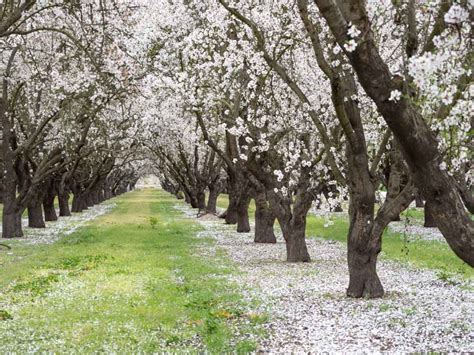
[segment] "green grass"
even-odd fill
[[[194,221],[183,218],[181,213],[173,208],[177,201],[166,193],[154,190],[145,190],[127,194],[115,200],[117,207],[109,214],[101,217],[88,226],[52,245],[32,246],[15,245],[12,255],[0,252],[0,263],[3,269],[0,275],[0,348],[4,352],[68,352],[85,353],[108,352],[128,353],[133,352],[181,352],[195,349],[196,340],[204,345],[204,350],[214,353],[234,350],[248,352],[255,350],[255,344],[240,337],[244,333],[261,333],[259,324],[264,321],[265,315],[249,314],[236,286],[227,282],[224,276],[237,272],[225,255],[209,258],[199,256],[196,252],[197,248],[210,248],[212,241],[195,237],[201,227]]]
[[[440,278],[449,278],[455,275],[464,278],[474,278],[474,269],[456,256],[446,243],[435,241],[423,241],[421,240],[406,242],[402,234],[385,231],[382,244],[382,258],[393,260],[412,265],[419,268],[426,268],[436,270]],[[346,243],[349,224],[347,217],[334,217],[332,226],[324,227],[325,222],[324,218],[311,215],[307,217],[307,237],[313,237],[318,236],[327,239]],[[412,208],[402,214],[402,219],[407,215],[412,219],[423,220],[423,210]],[[227,195],[219,195],[218,206],[221,208],[226,208],[228,199]],[[253,217],[255,208],[252,200],[249,211],[250,215]]]

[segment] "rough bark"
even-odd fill
[[[35,196],[28,204],[27,208],[28,214],[28,226],[31,228],[45,228],[45,223],[43,214],[42,203],[41,199]]]
[[[196,193],[197,207],[200,210],[205,210],[206,208],[206,203],[205,194],[204,190],[200,190]]]
[[[360,253],[356,248],[349,248],[348,257],[350,279],[348,288],[346,292],[349,297],[360,298],[360,297],[373,298],[382,297],[384,294],[384,290],[376,271],[376,267],[378,252],[374,251],[370,252],[366,250]]]
[[[59,209],[60,213],[58,214],[62,217],[67,217],[71,216],[71,213],[69,205],[69,193],[65,192],[63,193],[59,193],[58,195]]]
[[[279,221],[282,228],[283,235],[286,243],[287,259],[288,262],[310,262],[311,260],[310,256],[308,252],[305,237],[306,215],[301,215],[299,216],[293,216],[290,221],[284,221],[286,222]]]
[[[185,203],[190,204],[191,204],[191,199],[188,193],[186,192],[184,192],[184,197]]]
[[[83,211],[83,201],[82,196],[78,193],[73,194],[72,207],[71,211],[74,213],[78,213]]]
[[[306,217],[312,203],[312,194],[308,193],[308,186],[304,183],[297,189],[295,196],[282,196],[270,189],[266,191],[268,200],[272,211],[278,220],[286,244],[287,258],[287,262],[309,262],[311,259],[307,249],[305,237],[306,223]]]
[[[211,188],[209,191],[208,201],[207,202],[206,211],[209,213],[216,214],[217,212],[217,201],[219,194],[219,190],[215,188]]]
[[[347,152],[350,180],[349,179],[350,202],[349,214],[350,222],[348,234],[348,263],[350,279],[348,288],[346,292],[348,296],[357,298],[361,297],[374,298],[383,296],[384,291],[376,271],[376,267],[377,257],[381,249],[381,235],[372,233],[372,229],[374,220],[375,199],[375,188],[370,176],[365,155],[354,154],[348,146]]]
[[[237,232],[240,233],[246,233],[250,232],[250,227],[249,216],[248,212],[250,201],[251,200],[249,195],[245,193],[242,193],[239,199],[237,207]]]
[[[43,203],[44,215],[45,221],[57,221],[58,219],[55,208],[54,203],[55,198],[55,194],[51,186],[46,192],[43,198]]]
[[[257,192],[255,198],[256,209],[255,212],[255,230],[254,243],[276,243],[276,238],[274,232],[274,223],[276,219],[269,206],[267,200],[265,192]]]
[[[437,227],[436,222],[436,217],[432,202],[428,201],[427,201],[424,207],[424,227],[431,228]]]
[[[87,193],[84,200],[86,204],[86,208],[93,207],[95,205],[93,193],[92,192],[88,192],[90,193]]]
[[[21,212],[13,210],[13,211],[4,209],[2,219],[2,238],[10,239],[11,238],[19,238],[23,237],[23,233],[21,219]]]
[[[229,203],[227,209],[225,213],[225,220],[226,224],[237,224],[238,218],[238,210],[237,212],[238,206],[238,196],[236,196],[236,194],[231,191],[229,191]]]
[[[389,201],[394,199],[400,194],[402,187],[402,175],[403,169],[400,151],[397,149],[392,149],[389,153],[390,166],[390,170],[387,185],[387,200]],[[396,215],[393,220],[396,221],[400,221],[400,215]]]
[[[2,232],[2,238],[16,238],[23,237],[23,234],[21,222],[21,215],[23,211],[18,204],[16,197],[18,180],[15,170],[15,156],[11,146],[13,127],[6,115],[6,93],[4,91],[0,98],[0,121],[2,125],[2,150],[3,168],[4,170],[2,175],[3,195],[3,201]]]

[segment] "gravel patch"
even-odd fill
[[[345,246],[341,243],[315,238],[308,239],[308,248],[313,261],[305,264],[290,264],[285,262],[285,246],[280,234],[276,245],[254,245],[252,234],[237,234],[234,227],[223,224],[222,220],[207,217],[199,220],[205,229],[199,236],[213,239],[217,242],[214,248],[224,250],[242,272],[230,277],[243,288],[245,297],[264,301],[254,312],[268,312],[270,320],[265,326],[269,335],[259,341],[258,351],[272,353],[354,352],[362,353],[391,352],[474,352],[474,281],[441,280],[434,271],[416,269],[399,263],[383,260],[378,262],[378,272],[386,291],[386,297],[376,300],[352,299],[345,297],[345,289],[348,284],[348,275]],[[190,218],[196,218],[196,212],[184,205],[178,205],[179,209]],[[201,252],[211,255],[215,254],[216,250],[206,249]]]

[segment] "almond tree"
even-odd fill
[[[394,75],[382,56],[368,15],[366,1],[351,0],[346,2],[329,0],[315,0],[315,3],[355,71],[362,86],[374,102],[396,138],[405,159],[411,170],[415,183],[432,209],[438,226],[452,249],[459,257],[470,265],[474,267],[474,223],[466,210],[455,179],[447,174],[438,145],[438,141],[421,109],[417,107],[411,98],[410,82],[399,75]],[[436,40],[445,30],[450,31],[449,23],[461,24],[469,18],[469,10],[458,10],[459,4],[450,6],[450,2],[440,2],[436,20],[426,43],[420,50],[424,52],[434,50],[436,46]],[[412,23],[410,34],[415,44],[417,41],[416,24]],[[348,30],[354,26],[359,34],[355,41],[351,36]],[[417,8],[413,4],[411,12],[416,17]],[[355,46],[343,47],[352,39]]]

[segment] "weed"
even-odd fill
[[[5,310],[0,310],[0,321],[10,320],[14,318],[13,317],[10,313]]]
[[[34,296],[39,296],[44,294],[50,290],[52,284],[59,281],[59,274],[54,273],[44,276],[40,276],[34,277],[30,280],[17,282],[12,288],[13,291],[18,292],[25,292],[29,293]]]
[[[157,224],[158,224],[158,219],[155,217],[149,217],[149,222],[151,226],[152,229],[155,229]]]

